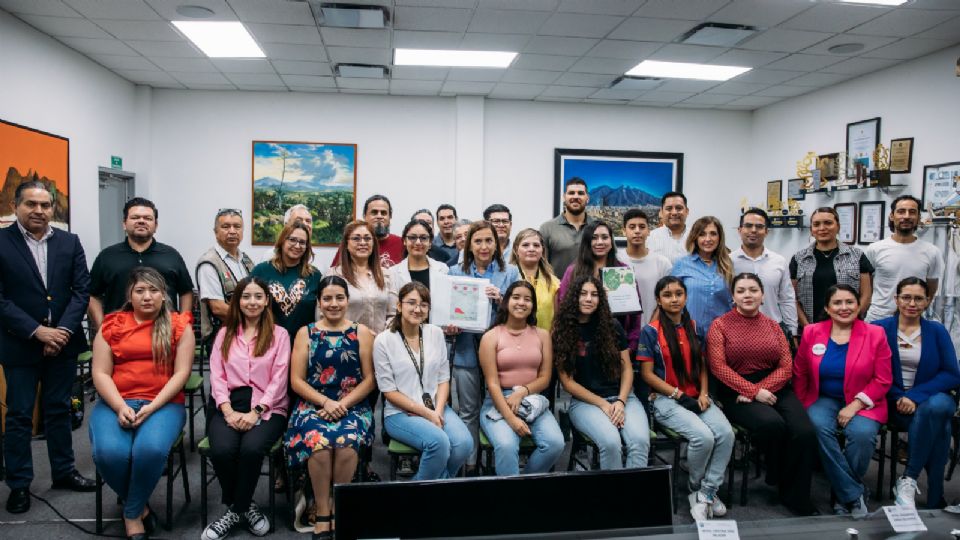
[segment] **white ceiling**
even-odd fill
[[[630,104],[648,106],[750,110],[822,88],[960,43],[960,0],[913,0],[897,8],[837,4],[835,0],[342,0],[347,2],[388,6],[391,18],[389,29],[351,29],[318,27],[306,0],[0,0],[1,8],[134,83],[163,88],[206,90],[286,91],[445,96],[470,94],[507,99]],[[212,20],[243,21],[266,53],[267,59],[208,59],[171,25],[177,5],[202,5],[217,13]],[[754,69],[727,82],[668,80],[641,90],[610,90],[610,82],[644,59],[750,66]],[[393,47],[521,51],[509,70],[391,66]],[[674,43],[683,33],[703,22],[755,25],[762,31],[734,48],[696,46]],[[387,64],[391,77],[381,80],[334,77],[335,63]],[[850,42],[864,43],[864,49],[854,54],[831,54],[828,47]]]

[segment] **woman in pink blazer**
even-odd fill
[[[841,284],[830,287],[826,294],[825,310],[829,316],[828,320],[806,326],[793,367],[793,383],[795,392],[816,428],[821,457],[825,472],[840,503],[835,508],[836,513],[849,513],[862,518],[869,512],[865,502],[865,488],[862,483],[876,445],[876,435],[881,425],[887,421],[887,406],[885,397],[892,383],[890,350],[883,329],[858,320],[859,296],[851,286]],[[846,449],[841,451],[837,434],[842,431],[846,439]]]

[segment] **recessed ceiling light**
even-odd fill
[[[736,45],[756,33],[756,28],[751,26],[717,23],[704,23],[695,27],[682,36],[677,42],[696,45],[731,47]]]
[[[510,65],[518,53],[514,52],[487,51],[453,50],[406,49],[396,48],[394,56],[394,65],[403,65],[433,66],[456,67],[480,67],[505,68]]]
[[[212,17],[215,15],[214,11],[206,7],[193,5],[182,5],[176,7],[176,12],[183,17],[195,19],[203,19]]]
[[[197,47],[209,57],[214,58],[262,58],[266,56],[242,23],[236,22],[208,21],[172,21],[172,24],[191,40]]]
[[[645,60],[624,74],[630,76],[641,76],[724,81],[751,70],[752,68],[746,67],[670,62]]]
[[[380,65],[358,64],[341,63],[334,66],[338,77],[361,78],[367,78],[384,79],[388,72],[387,67]]]
[[[835,54],[849,54],[858,52],[864,49],[865,45],[862,43],[845,43],[832,46],[828,48],[828,52]]]
[[[314,0],[310,3],[319,14],[318,22],[321,26],[351,28],[385,28],[389,19],[389,13],[386,7],[380,6],[363,5],[344,3],[338,3],[318,2]]]
[[[837,4],[838,3],[842,3],[865,4],[869,5],[890,6],[898,6],[908,2],[910,0],[838,0]]]

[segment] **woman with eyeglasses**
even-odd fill
[[[312,265],[311,232],[310,227],[299,220],[282,228],[274,247],[274,255],[270,261],[263,262],[254,267],[250,275],[260,278],[268,284],[268,291],[273,300],[272,309],[275,323],[286,330],[292,341],[300,329],[315,320],[317,286],[323,275]]]
[[[543,237],[539,231],[531,228],[520,230],[512,244],[510,263],[517,266],[521,278],[532,284],[536,293],[536,326],[550,332],[552,325],[556,301],[555,299],[560,283],[548,261],[546,244]]]
[[[440,274],[448,274],[449,269],[446,263],[435,260],[427,255],[432,246],[433,232],[432,226],[426,220],[412,220],[404,227],[402,237],[407,256],[401,261],[390,269],[391,286],[395,292],[411,281],[416,281],[430,289],[431,277]]]
[[[414,480],[427,480],[454,477],[466,461],[474,446],[474,440],[465,424],[447,403],[450,393],[450,367],[444,333],[441,328],[428,324],[430,292],[421,282],[413,281],[401,287],[395,314],[388,329],[376,337],[373,353],[377,383],[384,396],[384,422],[387,434],[421,452],[419,469]]]
[[[866,256],[858,247],[847,245],[838,241],[839,226],[839,215],[833,207],[820,207],[810,215],[810,229],[814,242],[791,257],[789,268],[792,282],[796,292],[800,327],[830,318],[825,310],[826,291],[834,284],[845,284],[857,291],[860,306],[859,315],[864,316],[868,310],[872,293],[871,278],[873,268]]]
[[[369,224],[359,220],[348,223],[344,228],[339,252],[348,254],[340,259],[339,264],[330,268],[327,274],[343,277],[348,284],[349,300],[347,315],[348,319],[364,324],[377,335],[386,328],[388,319],[392,315],[391,310],[396,300],[394,289],[391,286],[389,271],[382,268],[379,262],[379,244]]]
[[[899,282],[896,289],[897,314],[872,323],[884,329],[892,355],[893,383],[888,394],[889,422],[909,435],[909,451],[905,472],[897,481],[894,490],[897,505],[914,507],[920,470],[927,470],[927,508],[942,508],[945,504],[943,496],[943,482],[951,438],[951,420],[957,408],[956,402],[949,392],[960,385],[960,369],[949,331],[940,323],[921,316],[931,300],[929,286],[924,280],[912,276]]]

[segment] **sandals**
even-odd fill
[[[332,540],[333,536],[333,531],[328,529],[327,531],[318,532],[314,531],[312,534],[312,540]],[[333,515],[319,516],[319,515],[315,517],[315,523],[330,523],[333,519]]]

